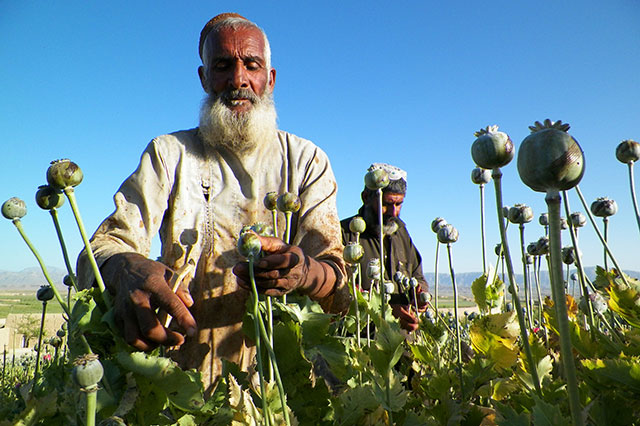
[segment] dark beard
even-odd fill
[[[378,215],[374,212],[372,208],[365,206],[364,209],[364,213],[363,217],[366,223],[368,228],[374,231],[377,236],[380,232],[380,227],[378,223]],[[383,228],[382,228],[384,236],[389,236],[395,234],[398,230],[400,228],[400,224],[398,219],[394,217],[387,216],[383,216]]]

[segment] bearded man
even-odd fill
[[[106,285],[114,299],[115,321],[129,344],[140,350],[149,350],[160,345],[173,346],[172,356],[182,367],[200,369],[207,390],[211,390],[221,371],[222,357],[246,369],[254,362],[254,343],[243,334],[242,321],[248,296],[249,270],[236,248],[237,236],[244,225],[272,222],[271,212],[264,208],[263,199],[268,192],[292,192],[300,196],[301,208],[292,216],[291,246],[276,238],[261,237],[263,256],[256,264],[256,283],[261,292],[274,297],[295,291],[318,301],[329,312],[344,312],[351,298],[343,279],[345,275],[339,224],[335,202],[337,187],[327,155],[311,142],[277,129],[272,93],[277,72],[271,67],[270,48],[266,35],[256,24],[239,15],[227,13],[213,17],[201,31],[199,51],[202,62],[198,72],[206,97],[201,110],[199,127],[157,137],[151,141],[142,155],[138,168],[121,186],[114,197],[116,209],[98,228],[91,242]],[[86,255],[81,253],[78,262],[80,283],[85,288],[95,284]],[[152,240],[159,231],[162,246],[159,261],[148,259]],[[158,307],[173,318],[172,327],[166,327],[156,315]],[[175,295],[169,284],[177,278],[180,284]],[[277,235],[284,235],[284,221],[280,220]]]
[[[393,282],[397,272],[408,278],[414,278],[418,281],[417,294],[428,291],[428,285],[423,274],[421,256],[413,243],[404,223],[399,217],[406,194],[407,186],[407,172],[397,167],[383,163],[373,163],[368,170],[384,169],[389,177],[389,185],[382,190],[382,226],[384,245],[384,281]],[[371,282],[365,277],[368,263],[373,259],[380,259],[380,243],[379,204],[377,192],[365,187],[361,194],[363,205],[359,210],[357,216],[364,218],[366,225],[366,229],[359,237],[359,242],[365,251],[360,263],[363,277],[361,281],[363,290],[369,290]],[[396,282],[394,292],[391,296],[390,303],[394,316],[399,319],[401,327],[409,331],[417,330],[419,323],[417,316],[411,311],[408,298],[401,295],[402,291]],[[357,238],[356,234],[350,230],[349,226],[355,215],[341,221],[343,243],[355,242]],[[426,309],[426,304],[419,299],[418,306],[421,310]]]

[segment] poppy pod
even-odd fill
[[[457,229],[450,224],[446,224],[438,230],[437,235],[439,242],[444,244],[455,243],[458,239],[458,233]]]
[[[378,258],[374,258],[368,261],[366,273],[369,279],[375,279],[379,278],[380,272],[380,262]]]
[[[613,200],[606,197],[598,198],[591,204],[590,209],[593,214],[598,217],[608,217],[613,215],[617,213],[618,208],[617,203]]]
[[[51,164],[47,171],[46,176],[48,184],[57,189],[63,190],[63,189],[79,185],[83,179],[83,172],[77,164],[67,159],[61,159],[50,162]]]
[[[261,251],[261,242],[259,236],[252,232],[244,232],[239,236],[237,243],[237,249],[239,253],[243,256],[247,258],[253,259],[257,259]]]
[[[523,140],[519,150],[517,163],[518,171],[522,181],[533,190],[538,192],[559,191],[571,189],[579,183],[584,173],[584,158],[582,150],[577,141],[566,132],[570,126],[559,121],[553,122],[547,119],[544,123],[536,122],[534,126],[530,126],[532,133]]]
[[[482,168],[487,169],[492,169],[502,167],[506,165],[513,159],[515,152],[513,144],[510,138],[506,133],[498,131],[498,125],[492,125],[473,133],[477,138],[472,145],[471,151],[472,157],[475,163]]]
[[[447,221],[444,219],[440,217],[438,217],[434,219],[431,224],[431,228],[434,233],[437,233],[440,228],[447,224]]]
[[[36,202],[41,209],[47,210],[51,210],[56,208],[60,208],[64,203],[65,199],[60,190],[56,189],[49,185],[40,185],[37,191],[35,197]]]
[[[616,157],[619,161],[623,163],[628,164],[632,162],[637,162],[640,158],[640,143],[632,140],[624,140],[617,146],[616,151]]]
[[[586,223],[586,216],[581,212],[573,212],[572,214],[571,212],[569,219],[571,224],[574,228],[578,228],[583,227]]]
[[[349,226],[350,231],[356,233],[360,233],[360,234],[364,232],[366,228],[366,223],[362,217],[358,216],[356,216],[350,221]]]
[[[509,221],[515,224],[522,224],[531,222],[533,218],[533,210],[528,206],[524,204],[516,204],[510,208],[508,212],[508,217]]]
[[[54,294],[53,290],[50,286],[46,285],[45,286],[41,286],[37,291],[36,295],[38,300],[44,302],[48,301],[54,298]]]
[[[299,198],[296,194],[289,192],[285,192],[277,198],[276,204],[278,209],[282,212],[296,212],[300,209],[301,203]]]
[[[366,187],[371,190],[375,190],[384,188],[388,186],[389,182],[389,178],[388,174],[385,170],[381,169],[376,169],[369,171],[365,174],[364,181]]]
[[[26,203],[21,199],[16,197],[12,197],[3,203],[1,209],[2,215],[6,218],[12,220],[19,219],[25,216],[27,212]]]
[[[268,192],[265,196],[263,200],[263,203],[266,209],[271,211],[276,210],[277,204],[277,200],[278,196],[277,193],[272,191],[273,192]]]
[[[343,257],[346,262],[350,264],[354,264],[358,263],[364,254],[364,249],[360,244],[351,242],[347,244],[344,248],[343,253]]]
[[[486,184],[491,181],[491,171],[480,167],[477,167],[472,170],[471,177],[472,182],[479,185]]]

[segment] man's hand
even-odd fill
[[[184,335],[165,328],[156,315],[156,310],[159,308],[172,316],[179,326],[190,336],[196,334],[196,322],[187,308],[194,304],[187,291],[181,288],[174,294],[168,283],[173,272],[160,262],[156,262],[136,253],[121,253],[110,257],[101,269],[107,289],[113,295],[115,319],[116,324],[122,331],[125,341],[139,350],[148,351],[160,345],[170,346],[181,345],[184,341]]]
[[[336,279],[335,272],[332,267],[325,263],[305,255],[300,247],[289,245],[277,238],[271,237],[259,237],[262,245],[262,252],[264,256],[254,263],[254,277],[258,291],[269,296],[281,296],[297,289],[313,298],[322,298],[328,296],[333,290]],[[251,288],[248,263],[242,262],[235,265],[233,271],[237,278],[238,284],[247,289]]]
[[[408,306],[397,304],[391,304],[392,313],[394,317],[398,319],[402,328],[408,331],[414,331],[418,329],[419,325],[419,321],[417,317],[413,314]]]

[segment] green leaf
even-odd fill
[[[155,383],[162,392],[166,392],[166,396],[172,404],[185,411],[195,411],[200,409],[204,405],[203,388],[200,374],[194,371],[184,371],[173,361],[169,359],[151,355],[141,352],[130,353],[124,352],[119,352],[116,356],[119,363],[126,369],[136,374],[146,377]]]
[[[595,387],[615,388],[625,392],[632,392],[640,396],[640,358],[636,357],[627,358],[627,357],[616,359],[602,359],[582,360],[581,363],[585,369],[585,375],[595,383]]]
[[[470,328],[469,333],[470,339],[474,350],[484,355],[495,364],[497,369],[502,370],[511,368],[516,362],[518,358],[519,348],[517,342],[517,337],[519,334],[518,326],[515,320],[515,312],[508,312],[506,313],[487,315],[474,321]]]
[[[558,406],[550,404],[536,397],[535,398],[535,404],[532,411],[532,421],[535,426],[565,426],[572,422],[568,419],[564,418]]]
[[[374,394],[378,402],[385,410],[393,412],[402,410],[407,402],[408,394],[401,382],[399,373],[392,370],[386,374],[386,377],[374,373]]]
[[[366,385],[349,388],[338,397],[337,401],[333,402],[336,413],[337,424],[344,425],[349,425],[358,424],[358,420],[362,419],[366,414],[374,411],[379,405],[374,395],[373,389],[370,384],[364,384]]]
[[[496,423],[501,426],[531,426],[530,417],[527,413],[523,412],[519,413],[512,407],[508,405],[499,403],[495,405],[498,416]]]
[[[478,306],[481,312],[488,312],[488,307],[486,301],[486,294],[485,292],[487,280],[487,275],[483,273],[483,275],[474,280],[471,286],[472,293],[474,297],[475,302]]]
[[[375,339],[370,349],[370,356],[374,367],[378,373],[382,374],[393,367],[397,362],[402,354],[403,350],[402,344],[405,339],[404,335],[399,331],[399,328],[393,328],[388,322],[382,322],[378,327],[376,331]]]

